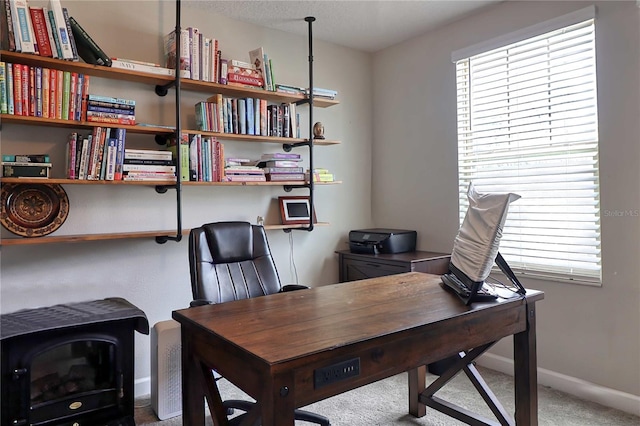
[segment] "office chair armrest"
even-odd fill
[[[209,301],[204,299],[197,299],[190,302],[190,307],[193,307],[207,305],[211,304],[213,303]]]
[[[294,291],[298,290],[309,289],[310,287],[302,285],[292,284],[290,285],[286,285],[281,288],[279,292],[285,292]]]

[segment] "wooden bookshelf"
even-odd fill
[[[4,177],[0,179],[0,183],[35,184],[43,185],[52,184],[79,185],[117,185],[140,186],[171,186],[176,184],[175,182],[157,181],[117,181],[95,180],[62,179],[54,178],[18,178]],[[180,183],[184,186],[297,186],[307,184],[310,182],[292,181],[242,182],[199,182],[185,181]],[[341,184],[343,181],[335,181],[331,182],[315,182],[314,185],[330,185]]]
[[[98,241],[133,239],[153,239],[167,236],[176,237],[177,230],[165,230],[163,231],[147,231],[127,232],[72,235],[55,235],[31,238],[23,237],[12,237],[0,239],[0,246],[19,246],[40,245],[62,243],[72,243]],[[300,228],[306,227],[306,225],[290,225],[272,224],[263,226],[267,230],[282,230]],[[319,226],[327,226],[330,224],[323,221],[319,223],[314,223],[314,227]],[[190,229],[182,229],[181,236],[188,236]]]
[[[290,103],[311,105],[307,95],[267,91],[260,88],[239,87],[209,82],[180,78],[180,84],[176,85],[176,79],[171,76],[89,64],[81,62],[68,61],[28,54],[0,50],[0,56],[4,62],[22,64],[32,67],[40,67],[82,74],[98,78],[155,86],[156,94],[163,96],[172,88],[177,91],[176,102],[176,112],[180,116],[181,107],[181,91],[199,92],[205,100],[213,94],[219,94],[226,97],[243,98],[249,97],[263,99],[275,104]],[[174,182],[160,181],[125,181],[83,180],[59,178],[40,179],[36,178],[0,178],[0,184],[24,184],[45,185],[49,184],[76,185],[149,186],[161,192],[171,187],[180,192],[183,187],[226,186],[263,186],[307,189],[311,195],[315,186],[340,184],[340,181],[330,182],[315,182],[313,186],[306,182],[295,181],[259,182],[193,182],[185,181],[178,185]],[[129,133],[158,136],[169,136],[175,134],[176,126],[152,125],[141,124],[135,125],[114,125],[106,123],[54,119],[38,117],[0,114],[0,128],[5,125],[34,126],[83,130],[90,130],[97,127],[116,127],[124,129]],[[33,238],[5,238],[0,241],[0,246],[45,244],[107,240],[140,239],[175,236],[176,231],[161,230],[157,231],[123,232],[79,235],[48,236]],[[335,140],[314,140],[311,144],[308,139],[197,131],[180,127],[180,133],[199,134],[237,143],[266,143],[302,147],[306,146],[309,150],[309,162],[313,165],[313,147],[337,145],[342,142]],[[338,100],[313,96],[313,107],[325,108],[340,104]],[[265,225],[265,229],[280,229],[307,228],[303,225],[273,225]],[[177,219],[181,218],[181,205],[177,203]],[[327,223],[318,223],[313,226],[325,226]],[[309,111],[310,123],[312,116],[312,107]],[[182,231],[182,235],[188,234],[188,229]]]

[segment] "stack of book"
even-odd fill
[[[292,153],[271,153],[269,154],[263,154],[259,163],[258,164],[263,170],[268,181],[304,181],[305,179],[304,169],[299,165],[302,160],[300,154]]]
[[[256,68],[251,64],[236,60],[229,60],[227,66],[227,85],[251,88],[263,88],[265,84],[264,78],[261,70]]]
[[[122,180],[127,181],[163,181],[172,182],[176,181],[176,168],[171,151],[159,150],[125,149],[122,170],[123,177]]]
[[[276,91],[283,93],[299,95],[309,95],[310,91],[308,88],[283,84],[276,84]],[[337,95],[337,91],[329,89],[314,87],[313,90],[314,97],[326,99],[335,99]]]
[[[135,100],[88,94],[86,102],[86,121],[93,122],[126,125],[136,125],[135,114]]]
[[[250,165],[242,165],[226,164],[224,171],[224,181],[233,182],[261,182],[266,181],[265,175],[263,169],[259,167]]]
[[[49,178],[49,175],[52,164],[51,164],[49,155],[43,154],[34,155],[22,154],[18,154],[14,155],[2,155],[2,176],[5,177],[42,178]]]
[[[322,98],[327,99],[335,99],[337,95],[337,91],[329,89],[324,89],[316,87],[313,88],[313,93],[314,97]],[[306,96],[310,93],[310,90],[306,89],[305,92]]]
[[[323,168],[313,168],[313,176],[314,182],[335,182],[334,174],[327,169]],[[308,169],[305,176],[308,181],[311,176]]]
[[[107,66],[111,66],[111,60],[97,44],[69,13],[66,7],[62,7],[60,0],[50,0],[49,7],[40,7],[30,6],[28,0],[4,0],[2,6],[2,20],[0,27],[4,30],[0,48],[11,51],[34,54],[47,57],[76,61],[80,58],[91,64]]]

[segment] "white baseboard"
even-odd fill
[[[137,398],[147,396],[149,396],[151,392],[150,380],[150,376],[148,376],[143,378],[134,380],[134,397]]]
[[[609,407],[640,416],[640,396],[635,395],[600,386],[586,381],[549,370],[538,368],[538,384],[548,386],[571,395]],[[514,364],[512,359],[488,353],[486,353],[477,359],[477,364],[484,367],[488,368],[513,376],[513,372]]]
[[[548,386],[571,395],[609,407],[640,416],[640,397],[635,395],[600,386],[583,380],[549,370],[538,368],[538,384]],[[513,360],[508,358],[488,353],[486,353],[477,359],[477,364],[512,376],[513,372]],[[134,394],[136,398],[150,395],[150,377],[140,378],[134,381]]]

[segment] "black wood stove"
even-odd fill
[[[134,425],[134,331],[149,334],[148,321],[143,311],[120,297],[101,300],[24,310],[0,316],[1,376],[1,425],[40,425],[99,426]]]

